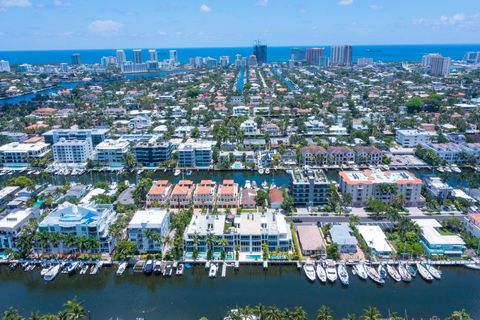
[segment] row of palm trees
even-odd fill
[[[232,310],[227,313],[225,319],[232,320],[238,320],[251,319],[253,315],[260,320],[308,320],[309,318],[308,314],[302,307],[298,306],[292,309],[285,308],[281,309],[274,305],[272,306],[265,306],[261,304],[254,307],[247,306],[245,307]],[[362,315],[358,316],[355,314],[349,314],[341,319],[343,320],[397,320],[405,320],[406,318],[394,312],[385,316],[375,307],[370,306],[363,310]],[[328,306],[322,305],[317,311],[314,320],[329,320],[340,319],[338,318],[334,318],[332,310]],[[455,311],[445,320],[472,320],[471,316],[464,310],[461,310]]]
[[[63,234],[52,232],[39,232],[29,233],[23,232],[16,240],[17,245],[22,253],[27,254],[33,250],[31,249],[40,248],[44,252],[51,251],[61,245],[70,249],[73,253],[82,252],[80,253],[97,251],[100,246],[100,241],[94,237],[87,237],[86,235],[78,236],[74,233]]]
[[[16,309],[11,308],[3,312],[2,319],[5,320],[69,320],[85,320],[89,319],[88,313],[84,308],[81,303],[74,299],[67,301],[64,305],[64,309],[55,314],[42,314],[38,312],[32,312],[29,317],[25,317],[20,314]]]

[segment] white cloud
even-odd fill
[[[212,11],[212,10],[208,5],[204,4],[202,4],[199,9],[201,13],[202,12],[207,13]]]
[[[378,10],[382,9],[382,6],[378,4],[373,4],[369,5],[369,8],[373,10]]]
[[[28,0],[0,0],[0,8],[4,8],[15,7],[24,8],[32,6],[32,3]]]
[[[450,16],[448,16],[444,15],[440,17],[440,21],[442,24],[446,24],[453,25],[459,24],[465,21],[465,14],[461,13],[457,13],[457,14]]]
[[[90,31],[97,33],[106,35],[109,34],[115,33],[121,30],[123,26],[123,24],[119,22],[111,20],[95,20],[90,23],[88,27]]]
[[[339,3],[339,5],[341,5],[345,6],[353,4],[353,1],[355,0],[341,0],[337,3]]]
[[[259,6],[267,6],[269,1],[270,0],[258,0],[256,4]]]
[[[167,32],[163,31],[158,31],[158,35],[162,36],[166,36],[169,34]]]

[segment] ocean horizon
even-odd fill
[[[376,61],[391,62],[407,61],[409,62],[420,61],[424,54],[433,53],[438,53],[456,60],[462,59],[465,53],[471,51],[480,51],[480,44],[395,44],[391,45],[352,45],[352,57],[353,61],[363,57],[372,58]],[[70,49],[66,50],[24,50],[0,51],[0,60],[7,60],[13,65],[26,63],[31,64],[47,64],[70,63],[72,53],[79,53],[81,57],[81,62],[87,64],[100,63],[100,59],[104,56],[114,56],[117,49]],[[236,54],[240,54],[243,56],[248,56],[252,54],[252,47],[199,47],[197,48],[143,48],[143,58],[147,61],[148,49],[157,49],[159,60],[168,59],[170,49],[177,50],[178,58],[181,63],[188,63],[189,58],[200,56],[205,57],[209,56],[217,59],[221,56],[229,56],[232,63]],[[326,45],[313,45],[309,46],[268,46],[268,62],[285,62],[289,60],[292,48],[301,48],[324,47],[328,57],[330,54],[330,46]],[[128,60],[132,60],[133,55],[132,50],[138,48],[120,48],[124,49]]]

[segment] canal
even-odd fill
[[[381,288],[370,281],[363,281],[350,274],[350,287],[343,287],[338,283],[333,284],[309,283],[302,272],[297,271],[294,266],[275,266],[264,272],[260,266],[242,266],[238,272],[228,269],[226,278],[209,279],[203,267],[198,266],[186,271],[184,275],[167,278],[153,275],[133,274],[130,269],[121,277],[115,277],[113,268],[104,268],[98,275],[59,275],[53,282],[47,283],[40,277],[38,270],[28,273],[20,270],[12,271],[3,266],[0,271],[0,290],[3,294],[0,300],[0,311],[12,306],[25,315],[34,309],[43,312],[57,312],[65,301],[76,297],[90,313],[92,319],[134,319],[143,315],[148,319],[198,319],[202,316],[206,316],[210,319],[219,319],[230,309],[240,306],[261,304],[268,305],[274,304],[281,308],[301,306],[309,313],[311,320],[322,303],[329,306],[334,312],[335,319],[340,319],[350,313],[359,313],[368,306],[376,306],[385,316],[390,311],[416,319],[430,317],[435,315],[443,318],[455,310],[464,309],[475,319],[480,319],[480,272],[461,268],[444,268],[442,280],[428,283],[418,277],[408,284],[389,281]]]

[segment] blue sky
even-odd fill
[[[354,44],[426,44],[449,43],[480,43],[480,0],[236,0],[130,0],[0,0],[0,50],[90,49],[132,47],[155,47],[160,48],[249,46],[258,38],[271,46],[280,45],[324,45],[345,43]]]

